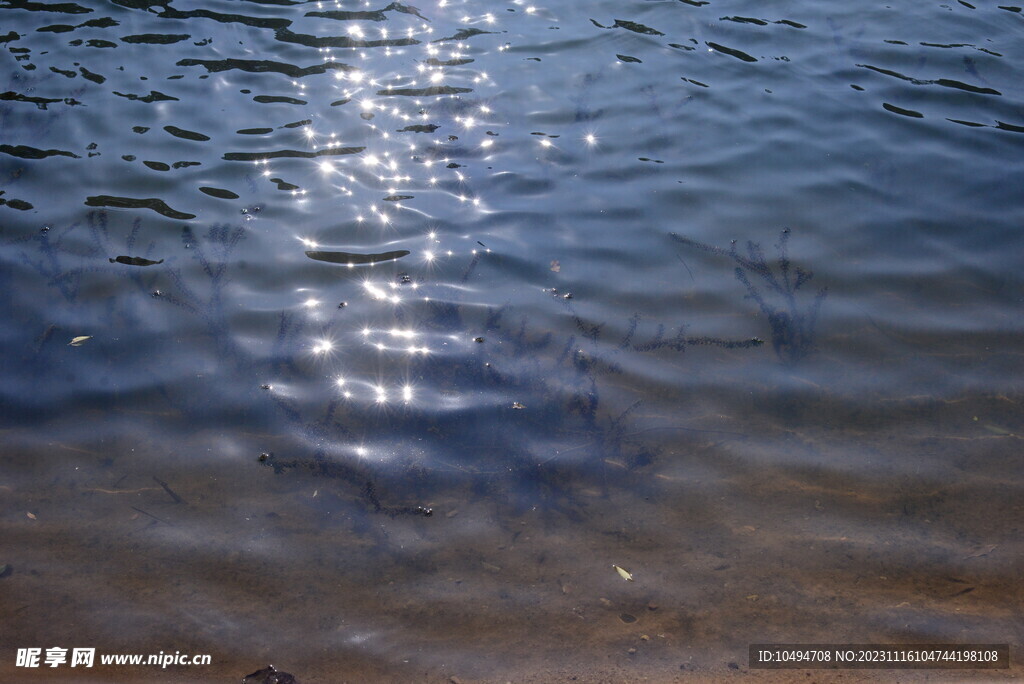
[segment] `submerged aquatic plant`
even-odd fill
[[[768,262],[759,243],[747,240],[747,256],[739,254],[735,239],[728,250],[672,233],[669,234],[675,241],[715,254],[729,256],[736,264],[735,277],[746,287],[748,298],[756,302],[769,321],[773,348],[781,361],[788,364],[795,363],[814,351],[814,334],[820,308],[827,295],[827,287],[822,287],[806,307],[797,303],[797,292],[813,278],[813,272],[792,266],[788,256],[788,242],[791,231],[787,228],[782,231],[775,246],[777,251],[776,271]],[[759,276],[766,290],[764,293],[751,281],[750,273]]]

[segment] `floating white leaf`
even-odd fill
[[[92,338],[92,336],[76,336],[69,342],[69,346],[76,346],[76,347],[81,345],[88,340]]]
[[[612,566],[623,579],[627,581],[634,581],[632,573],[617,565]]]

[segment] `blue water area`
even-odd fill
[[[1021,603],[1024,278],[1024,10],[992,2],[852,3],[650,0],[551,3],[432,0],[424,5],[278,0],[0,0],[0,646],[0,673],[12,680],[233,682],[270,664],[302,681],[710,681],[750,676],[750,643],[1024,643]],[[94,646],[98,653],[209,653],[210,665],[18,668],[17,648]],[[1019,664],[1009,670],[944,672],[937,676],[1019,678]]]

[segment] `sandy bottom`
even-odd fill
[[[788,464],[779,454],[826,448],[831,432],[779,434],[758,444],[676,439],[663,445],[656,460],[633,467],[610,459],[603,481],[567,482],[557,505],[520,508],[463,486],[426,494],[432,517],[372,513],[351,485],[293,470],[279,475],[255,462],[256,445],[216,458],[206,456],[218,437],[200,433],[180,445],[180,455],[172,459],[145,442],[70,447],[56,442],[41,452],[5,451],[0,489],[0,597],[0,674],[4,681],[233,682],[271,663],[303,682],[697,682],[741,679],[755,681],[1003,681],[1021,679],[1023,502],[1020,481],[1006,476],[1019,461],[1019,438],[994,434],[967,445],[924,435],[875,433],[856,442],[860,451],[915,455],[922,476],[886,474],[881,466],[817,467]],[[746,653],[750,643],[1011,643],[1011,670],[751,671]],[[95,647],[98,653],[202,653],[213,657],[209,666],[134,666],[27,670],[14,667],[17,647]],[[933,473],[936,464],[956,463],[957,471]],[[623,580],[613,564],[630,571],[634,581]],[[842,460],[842,443],[830,452]]]

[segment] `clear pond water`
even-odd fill
[[[0,5],[0,436],[0,672],[19,681],[234,681],[270,663],[304,681],[694,681],[750,677],[746,647],[755,642],[1024,642],[1021,614],[1024,242],[1024,11],[992,2],[835,3],[698,0],[556,3],[454,1],[423,4],[204,0],[4,0]],[[16,669],[16,648],[94,646],[98,653],[210,653],[211,666]],[[900,674],[904,678],[1019,677],[1011,671]]]

